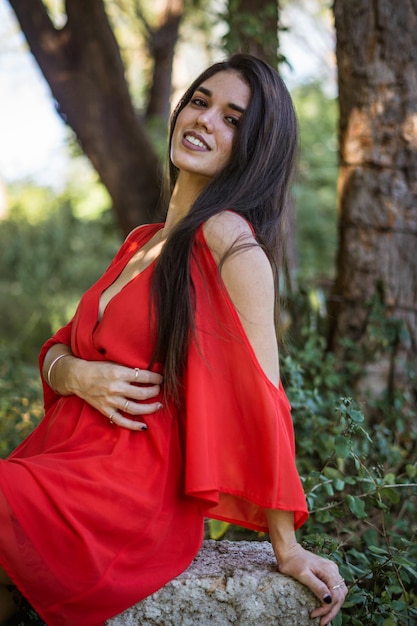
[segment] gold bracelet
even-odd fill
[[[51,381],[51,373],[53,368],[58,361],[63,358],[72,355],[68,353],[64,353],[57,356],[52,362],[48,369],[46,377],[46,382],[48,383],[49,387],[55,391]]]

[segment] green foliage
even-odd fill
[[[417,413],[405,397],[397,397],[394,407],[387,397],[377,404],[360,406],[350,397],[350,383],[359,365],[346,363],[343,371],[338,370],[333,355],[327,352],[323,337],[318,334],[314,316],[310,315],[299,332],[294,334],[298,341],[291,344],[283,358],[282,370],[293,411],[297,443],[297,459],[311,515],[299,536],[308,548],[328,555],[337,562],[349,588],[349,595],[341,616],[332,623],[361,626],[413,625],[417,620],[417,555],[415,510],[417,498],[417,465],[416,460],[417,432],[415,428]],[[372,422],[367,416],[372,407]],[[340,397],[341,390],[348,395]]]
[[[5,458],[35,427],[39,422],[43,413],[43,405],[41,393],[41,385],[37,368],[24,366],[14,351],[10,347],[6,347],[0,342],[0,458]]]
[[[120,243],[112,214],[106,206],[108,199],[96,185],[92,184],[84,195],[74,190],[56,197],[50,190],[27,186],[11,191],[8,217],[0,222],[0,296],[2,304],[0,311],[0,341],[17,351],[21,359],[34,363],[42,343],[60,326],[70,318],[81,295],[104,270]]]
[[[300,131],[300,157],[298,178],[294,187],[294,195],[296,214],[296,228],[297,246],[299,253],[299,275],[306,280],[318,277],[332,278],[334,273],[334,263],[337,246],[337,196],[336,189],[338,169],[337,154],[337,103],[335,98],[327,96],[320,83],[310,83],[295,88],[292,93],[299,121]]]
[[[276,1],[258,3],[255,11],[243,6],[240,0],[229,0],[224,9],[218,13],[218,18],[226,23],[228,27],[226,34],[222,38],[222,48],[230,55],[238,51],[250,51],[261,56],[272,65],[276,65],[277,60],[283,61],[283,57],[278,52],[278,35],[277,30],[278,10]]]
[[[208,519],[208,534],[211,539],[217,540],[222,538],[230,527],[230,523],[219,520],[213,519]]]

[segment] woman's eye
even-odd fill
[[[227,122],[234,126],[238,126],[240,122],[240,119],[232,116],[228,116],[225,118]]]
[[[198,106],[202,106],[201,107],[206,105],[205,101],[201,98],[197,97],[193,97],[191,101],[194,105]]]

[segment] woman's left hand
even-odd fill
[[[279,571],[294,578],[309,588],[321,602],[321,606],[313,610],[311,614],[312,618],[320,617],[320,626],[326,626],[332,621],[340,610],[348,591],[345,583],[339,572],[337,565],[332,561],[305,550],[300,544],[296,543],[284,554],[280,553],[278,561],[279,565]]]

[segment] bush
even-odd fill
[[[6,347],[0,343],[0,457],[4,458],[27,436],[28,436],[39,422],[43,414],[43,408],[41,384],[37,368],[25,366],[17,355],[11,351],[10,346]]]
[[[68,192],[57,197],[49,190],[25,187],[15,191],[10,203],[8,218],[0,220],[0,298],[3,303],[8,303],[0,309],[0,340],[20,355],[20,359],[35,364],[40,347],[53,332],[69,320],[82,293],[100,276],[118,248],[121,240],[111,212],[105,209],[94,219],[78,218],[79,208],[76,199]]]
[[[293,339],[283,357],[282,370],[289,398],[292,405],[297,444],[297,460],[311,514],[299,537],[308,548],[326,553],[337,562],[349,588],[349,594],[342,613],[333,622],[334,626],[374,626],[411,625],[417,623],[417,525],[415,515],[417,497],[416,424],[417,411],[411,407],[406,396],[384,397],[376,401],[365,401],[360,405],[351,398],[351,386],[360,366],[360,358],[352,353],[352,361],[338,369],[332,353],[328,352],[323,334],[318,331],[322,325],[319,313],[304,303],[300,308],[307,312],[298,328],[293,333]]]

